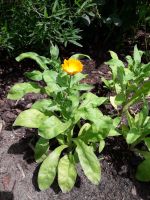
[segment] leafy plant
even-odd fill
[[[99,184],[101,177],[101,170],[99,160],[94,152],[97,142],[99,145],[99,151],[101,151],[105,145],[104,139],[109,136],[118,135],[117,131],[115,129],[120,120],[119,118],[111,119],[111,117],[103,115],[101,111],[97,108],[108,99],[104,97],[99,97],[89,91],[94,87],[90,85],[79,82],[87,76],[81,73],[83,67],[81,62],[76,59],[83,55],[74,55],[69,60],[65,60],[61,70],[59,59],[58,60],[56,70],[47,68],[50,63],[51,65],[51,60],[31,52],[29,53],[22,54],[16,59],[19,61],[28,57],[37,61],[41,70],[28,73],[26,73],[27,77],[32,80],[30,82],[22,83],[18,83],[9,90],[8,99],[19,100],[26,94],[30,92],[46,94],[48,98],[44,99],[38,100],[28,109],[20,113],[12,126],[24,126],[30,128],[34,128],[38,129],[39,139],[35,147],[35,159],[38,163],[42,163],[39,170],[38,179],[39,188],[42,190],[48,189],[53,182],[57,173],[58,175],[58,184],[63,192],[67,192],[71,190],[75,183],[77,175],[76,164],[80,162],[82,169],[89,180],[94,184]],[[50,152],[51,144],[51,139],[55,139],[58,144],[53,151]],[[56,46],[54,51],[51,50],[51,55],[58,59],[58,53]],[[45,87],[40,86],[37,82],[31,82],[33,81],[42,81],[45,83]],[[84,119],[84,125],[82,122]]]
[[[130,55],[126,57],[128,63],[127,65],[120,60],[115,52],[111,51],[110,52],[112,59],[109,61],[105,63],[109,65],[112,73],[112,78],[111,80],[107,80],[103,77],[102,79],[105,84],[108,88],[112,89],[115,91],[116,95],[110,97],[111,104],[117,109],[117,106],[122,105],[123,107],[123,112],[127,110],[129,106],[138,101],[142,99],[142,97],[148,95],[150,91],[150,83],[149,79],[150,73],[150,62],[146,64],[141,63],[141,58],[144,52],[138,50],[137,45],[136,47],[135,45],[134,50],[133,59]]]
[[[38,50],[42,48],[46,54],[49,46],[54,43],[60,46],[61,45],[67,46],[68,42],[78,46],[82,46],[79,42],[81,38],[81,28],[77,25],[78,21],[86,15],[91,11],[95,5],[94,0],[79,1],[53,0],[49,3],[49,1],[45,0],[42,1],[38,0],[35,1],[31,0],[25,0],[23,1],[2,1],[0,8],[0,24],[2,28],[1,31],[4,34],[1,34],[0,41],[1,46],[12,52],[20,49],[25,51],[28,48],[32,49],[34,45]],[[89,18],[90,19],[94,18],[94,12]]]
[[[150,132],[150,125],[149,108],[148,103],[145,99],[150,92],[150,82],[149,78],[150,74],[150,63],[144,64],[141,61],[141,57],[144,52],[138,50],[137,46],[134,47],[133,59],[130,55],[126,57],[128,62],[127,66],[118,58],[117,54],[111,51],[110,52],[112,59],[105,63],[109,65],[112,72],[112,79],[107,81],[104,77],[102,79],[106,86],[117,94],[114,96],[110,96],[110,101],[116,110],[118,110],[118,106],[120,106],[119,116],[127,118],[127,123],[122,122],[119,126],[118,132],[124,137],[131,150],[143,157],[145,159],[138,166],[136,174],[136,178],[141,181],[150,181],[149,171],[150,163],[150,136],[149,138]],[[132,105],[139,101],[143,103],[143,107],[141,111],[133,115],[130,114]],[[139,143],[143,147],[140,149]]]
[[[127,118],[129,127],[128,125],[123,124],[122,129],[122,134],[125,138],[128,145],[129,143],[131,150],[132,150],[136,153],[137,153],[142,157],[144,158],[144,162],[143,160],[138,166],[136,174],[136,178],[141,181],[150,181],[149,169],[150,163],[150,139],[149,135],[150,131],[150,124],[149,109],[148,104],[144,99],[144,102],[143,109],[133,117],[127,110]],[[145,149],[139,149],[138,145],[142,143],[144,143],[145,146],[142,147]]]

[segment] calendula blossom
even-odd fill
[[[63,64],[62,65],[62,69],[70,75],[73,75],[82,71],[83,69],[83,65],[80,61],[76,59],[71,58],[67,60],[65,59]]]

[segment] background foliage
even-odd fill
[[[48,52],[51,43],[57,43],[58,46],[66,46],[69,44],[73,44],[79,46],[84,46],[87,52],[92,44],[93,51],[103,49],[107,50],[110,48],[114,50],[114,46],[122,49],[122,41],[127,40],[128,37],[131,37],[133,43],[137,43],[135,35],[140,28],[144,33],[149,32],[150,28],[150,8],[148,0],[134,0],[130,1],[122,0],[85,0],[87,1],[79,0],[50,0],[52,1],[44,0],[9,0],[5,1],[1,0],[0,5],[0,48],[5,49],[11,53],[15,53],[16,55],[29,49],[33,51],[39,52],[40,50],[45,53]],[[147,35],[145,34],[142,43],[144,43],[144,50],[148,50],[149,40]]]

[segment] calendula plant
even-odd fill
[[[35,148],[35,159],[38,163],[42,163],[39,170],[38,177],[38,184],[40,189],[45,190],[51,186],[57,173],[58,175],[58,184],[63,192],[67,192],[71,190],[75,183],[77,175],[76,165],[79,161],[86,176],[93,184],[97,184],[100,182],[101,174],[101,170],[99,160],[94,152],[97,142],[99,145],[99,151],[101,151],[105,144],[104,139],[108,136],[118,135],[115,129],[119,122],[119,118],[111,119],[111,117],[103,115],[98,107],[108,99],[104,97],[99,97],[89,91],[94,87],[90,85],[79,82],[87,76],[81,73],[83,69],[83,65],[77,58],[84,56],[78,54],[74,55],[68,60],[64,60],[64,62],[61,66],[58,56],[58,52],[56,46],[54,47],[53,55],[58,60],[56,69],[49,69],[48,65],[51,65],[51,60],[37,55],[38,54],[22,54],[16,59],[19,60],[28,57],[32,58],[37,61],[42,71],[26,73],[27,77],[35,81],[43,81],[45,84],[44,88],[35,82],[18,83],[10,89],[8,96],[9,99],[17,100],[21,98],[26,94],[30,92],[46,94],[48,98],[44,99],[38,100],[28,109],[20,113],[12,126],[21,126],[38,129],[39,140],[37,142]],[[52,139],[57,141],[58,146],[52,151],[50,150]]]
[[[123,111],[128,110],[129,106],[138,101],[142,99],[143,95],[146,96],[149,94],[150,90],[150,83],[149,79],[150,75],[150,62],[146,64],[141,63],[141,58],[144,52],[138,50],[137,45],[136,47],[135,45],[134,50],[133,58],[130,56],[126,56],[127,62],[128,62],[127,66],[120,60],[115,52],[111,51],[110,52],[112,59],[105,63],[110,67],[112,74],[112,78],[111,80],[107,80],[103,77],[102,79],[106,86],[112,90],[116,93],[116,95],[110,97],[111,104],[117,109],[118,104],[123,106]]]
[[[133,116],[127,111],[126,113],[128,124],[128,125],[123,124],[121,128],[122,130],[121,129],[122,134],[126,140],[126,141],[130,148],[132,150],[136,153],[138,153],[141,157],[145,158],[144,159],[138,166],[136,174],[136,178],[141,181],[150,181],[150,175],[149,173],[150,163],[150,124],[149,107],[147,101],[144,100],[144,104],[142,110],[138,113]],[[143,143],[145,144],[139,150],[139,148],[142,144]]]
[[[102,79],[107,87],[111,89],[116,95],[110,97],[110,101],[116,110],[118,110],[118,106],[120,106],[118,113],[120,117],[124,117],[128,120],[126,124],[120,123],[118,132],[123,135],[130,149],[146,159],[138,166],[136,174],[136,178],[141,181],[150,181],[149,169],[150,165],[150,140],[149,136],[150,132],[150,126],[149,107],[146,99],[150,92],[150,79],[149,81],[150,73],[150,63],[145,64],[141,63],[141,57],[144,52],[138,50],[137,45],[134,48],[134,52],[133,59],[130,55],[126,57],[128,62],[127,66],[118,58],[117,54],[111,51],[110,52],[112,59],[106,63],[111,68],[112,74],[112,80],[107,80],[103,78]],[[131,113],[131,106],[139,101],[143,102],[143,107],[141,111],[137,113]],[[142,147],[146,151],[140,150],[138,144],[142,145],[144,143]]]

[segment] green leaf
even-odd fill
[[[136,179],[140,181],[147,182],[149,182],[150,180],[150,171],[149,173],[150,165],[150,159],[147,159],[145,160],[141,163],[139,164],[136,172]]]
[[[72,155],[66,155],[62,157],[59,162],[58,167],[58,183],[62,191],[63,192],[65,193],[70,191],[73,187],[75,183],[77,175],[77,171],[76,171],[74,159]]]
[[[131,128],[129,132],[127,133],[126,140],[128,144],[131,144],[135,142],[141,135],[138,129],[136,128]]]
[[[71,81],[70,86],[71,87],[76,84],[87,76],[86,74],[78,73],[76,74],[75,75],[71,77]]]
[[[51,116],[51,117],[43,121],[39,128],[39,135],[44,138],[47,139],[51,139],[62,133],[63,133],[68,129],[71,124],[71,122],[69,121],[65,123],[61,122],[57,117],[53,116]]]
[[[145,144],[150,152],[150,137],[148,137],[144,139]]]
[[[38,53],[30,52],[26,52],[28,53],[24,53],[20,54],[17,58],[16,56],[16,61],[20,62],[22,60],[26,58],[29,58],[35,60],[40,67],[40,68],[44,70],[44,69],[48,69],[48,68],[44,61],[42,61],[44,60],[40,58],[42,57],[37,54]]]
[[[132,97],[124,107],[123,111],[126,111],[128,108],[130,106],[134,103],[141,99],[142,97],[150,94],[150,81],[146,81],[148,82],[144,82],[143,85],[136,90],[134,95]]]
[[[112,137],[121,135],[117,130],[113,129],[111,129],[108,134],[108,137]]]
[[[85,123],[80,129],[78,136],[79,136],[85,133],[91,126],[89,123]]]
[[[49,149],[49,140],[45,139],[41,137],[40,138],[37,142],[35,146],[34,152],[35,154],[34,156],[37,163],[39,163],[43,161],[47,156],[47,153]]]
[[[52,70],[45,70],[43,74],[43,77],[44,81],[48,84],[46,85],[52,86],[50,85],[56,84],[56,80],[57,80],[58,73]]]
[[[81,96],[82,101],[83,100],[80,106],[80,108],[87,107],[85,108],[90,107],[97,107],[103,104],[107,99],[106,97],[99,97],[94,94],[90,92],[86,93]]]
[[[105,141],[104,140],[100,140],[99,145],[99,153],[101,153],[105,146]]]
[[[102,116],[101,118],[94,122],[95,123],[91,125],[87,130],[88,131],[83,132],[79,137],[84,141],[87,143],[90,142],[98,142],[108,136],[108,135],[110,131],[113,127],[112,119],[110,117],[106,116]]]
[[[97,108],[88,107],[86,108],[85,107],[81,108],[77,109],[77,110],[74,115],[74,119],[76,122],[80,120],[81,118],[87,120],[91,121],[92,122],[96,122],[103,117],[103,115],[99,109]]]
[[[41,81],[42,79],[42,73],[40,71],[36,70],[35,70],[31,72],[25,72],[25,76],[30,79],[34,81]]]
[[[57,45],[53,45],[53,43],[50,48],[50,54],[52,59],[58,59],[59,53],[59,49]]]
[[[73,55],[69,58],[79,59],[77,60],[87,58],[90,60],[91,60],[90,56],[89,56],[85,54],[75,54]]]
[[[56,172],[59,159],[61,152],[68,146],[64,145],[60,145],[62,146],[57,147],[53,152],[48,155],[46,159],[45,159],[40,167],[38,175],[38,183],[40,190],[43,190],[48,189],[53,182],[56,175]]]
[[[94,88],[92,87],[94,86],[92,86],[88,84],[78,84],[80,85],[75,85],[71,88],[73,89],[81,91],[88,91]]]
[[[98,185],[100,181],[101,176],[101,172],[99,160],[98,159],[94,153],[91,147],[87,146],[82,140],[78,139],[74,140],[74,141],[77,146],[76,151],[78,155],[80,163],[85,174],[90,181],[94,184]]]
[[[134,119],[128,111],[127,110],[126,114],[128,122],[128,124],[130,128],[135,127],[135,124]]]
[[[111,87],[111,80],[107,80],[103,77],[101,77],[102,83],[103,81],[105,85],[110,89]]]
[[[50,99],[43,99],[36,101],[32,106],[33,109],[36,109],[44,113],[56,111],[58,111],[61,109]]]
[[[133,58],[134,56],[134,61],[138,63],[141,63],[141,57],[143,53],[143,52],[138,50],[137,45],[135,45],[134,48],[134,53]]]
[[[112,51],[109,51],[110,54],[112,58],[118,60],[118,57],[116,53]]]
[[[28,83],[18,83],[13,86],[10,90],[7,97],[8,99],[15,100],[21,99],[25,94],[30,93],[38,93],[42,90],[41,89],[38,85],[38,84],[30,82],[26,82]]]
[[[14,126],[22,126],[30,128],[39,128],[40,125],[43,121],[44,120],[47,118],[44,114],[39,111],[35,109],[30,109],[26,110],[20,113],[16,119],[13,125]]]
[[[139,113],[135,115],[135,122],[139,128],[140,127],[143,126],[144,122],[145,122],[147,117],[149,113],[149,108],[148,104],[144,99],[144,104],[142,109]]]
[[[115,99],[115,103],[116,105],[120,105],[124,103],[126,100],[125,95],[121,93],[120,93],[116,95]]]

